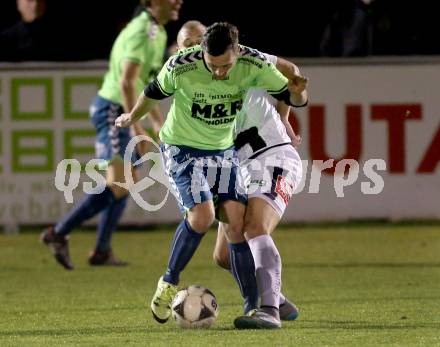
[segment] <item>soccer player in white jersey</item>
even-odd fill
[[[236,132],[235,147],[239,158],[240,166],[247,176],[246,180],[248,200],[244,224],[244,233],[250,247],[254,259],[257,284],[260,300],[260,309],[236,319],[235,325],[242,328],[260,328],[267,314],[286,320],[295,320],[298,314],[296,307],[281,294],[281,262],[280,255],[271,236],[283,215],[295,189],[299,185],[302,175],[302,166],[300,157],[294,146],[298,146],[301,140],[294,132],[288,120],[289,114],[289,106],[272,98],[266,91],[259,89],[250,89],[247,95],[241,112],[236,121]],[[216,246],[214,252],[214,258],[221,267],[229,268],[229,256],[224,232],[225,224],[220,222]],[[305,106],[307,102],[306,83],[301,92],[304,96],[304,104],[297,107]],[[266,56],[273,64],[277,66],[277,56]],[[299,74],[299,69],[294,65],[295,73]]]
[[[276,310],[279,306],[279,315],[282,320],[294,320],[299,315],[296,306],[285,298],[280,292],[281,282],[281,265],[278,252],[270,236],[281,218],[295,187],[299,184],[302,174],[301,160],[294,147],[300,145],[301,139],[293,130],[288,120],[290,107],[283,102],[277,100],[261,89],[250,89],[247,94],[241,113],[236,119],[235,136],[235,143],[240,163],[247,175],[249,205],[248,203],[245,220],[245,232],[256,237],[248,239],[257,268],[256,274],[258,283],[259,294],[261,298],[262,311],[254,311],[247,315],[237,319],[236,323],[243,328],[252,328],[267,327],[261,321],[261,316],[270,313],[277,317]],[[189,21],[183,25],[179,32],[177,41],[179,49],[187,48],[199,43],[206,29],[199,21]],[[222,267],[230,270],[229,255],[225,233],[226,224],[220,222],[214,256],[214,260]],[[266,55],[269,62],[276,65],[288,75],[291,69],[299,76],[299,70],[295,65],[271,55]],[[307,96],[304,85],[303,96],[306,105]]]

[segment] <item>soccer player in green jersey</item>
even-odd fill
[[[96,157],[108,162],[107,175],[107,183],[105,187],[97,187],[95,194],[89,194],[54,226],[46,229],[41,236],[42,241],[49,246],[57,261],[66,269],[71,270],[73,266],[70,260],[68,246],[68,234],[84,221],[102,212],[97,229],[97,240],[95,248],[89,258],[90,265],[124,265],[114,255],[111,248],[111,235],[116,228],[127,203],[128,190],[115,183],[125,183],[124,172],[124,165],[130,164],[134,182],[136,179],[136,172],[132,164],[138,159],[135,153],[132,157],[130,163],[125,163],[122,159],[132,134],[143,134],[143,130],[139,124],[133,124],[131,129],[121,129],[116,127],[114,122],[119,115],[132,109],[136,102],[137,95],[142,91],[145,82],[153,79],[163,64],[163,58],[166,47],[167,37],[164,25],[170,21],[177,20],[183,0],[144,0],[145,10],[135,17],[121,32],[114,43],[110,56],[109,69],[104,78],[103,84],[91,106],[91,118],[97,132],[96,143]],[[150,117],[161,126],[162,118],[158,109],[151,108]]]
[[[159,279],[158,287],[151,304],[152,313],[158,322],[165,323],[171,315],[170,304],[176,292],[180,274],[195,252],[203,236],[212,224],[216,215],[228,224],[225,231],[231,256],[231,267],[245,297],[250,297],[246,291],[257,289],[248,285],[255,275],[252,270],[252,258],[249,254],[249,248],[242,234],[246,195],[237,176],[238,163],[233,144],[233,128],[235,119],[247,90],[253,87],[264,89],[277,98],[294,105],[305,104],[302,95],[295,92],[296,86],[306,80],[295,74],[289,82],[258,50],[238,45],[238,29],[229,23],[216,23],[207,29],[200,46],[181,51],[169,59],[154,82],[149,84],[139,98],[133,110],[116,118],[116,126],[129,127],[155,106],[160,99],[174,95],[174,99],[166,121],[160,132],[162,158],[175,196],[186,218],[178,225],[172,244],[171,253],[165,274]]]
[[[276,162],[278,170],[285,176],[293,176],[299,182],[301,170],[295,170],[291,164],[299,163],[299,157],[291,146],[297,147],[300,143],[300,137],[295,134],[288,121],[289,106],[272,98],[263,90],[251,89],[247,94],[245,103],[237,118],[235,128],[235,147],[241,168],[249,178],[247,186],[248,202],[246,210],[244,232],[249,239],[257,240],[258,251],[254,251],[259,259],[259,271],[255,282],[263,309],[274,306],[278,307],[279,316],[281,320],[289,321],[297,319],[299,313],[297,307],[280,292],[272,288],[274,283],[279,284],[281,280],[281,261],[275,246],[269,239],[288,203],[282,198],[286,196],[279,192],[278,176],[273,178],[275,170],[271,164]],[[177,36],[178,49],[183,49],[191,47],[200,43],[206,30],[205,26],[197,21],[188,21],[181,28]],[[228,244],[223,230],[226,226],[220,222],[213,258],[219,266],[231,271]],[[267,322],[261,323],[261,312],[253,310],[246,315],[237,319],[236,324],[242,328],[267,327]],[[287,75],[290,70],[299,74],[299,70],[295,64],[277,57],[265,54],[266,58]],[[254,184],[263,182],[262,177],[268,180],[264,190],[253,189]],[[252,170],[252,161],[258,160],[257,170]],[[283,160],[270,160],[274,155],[283,156]],[[269,256],[259,257],[258,255],[268,251],[273,251]],[[246,145],[240,145],[244,134]],[[262,237],[269,241],[261,243]],[[255,140],[261,143],[257,147]],[[279,280],[267,280],[267,277]],[[248,135],[251,129],[254,134]],[[292,155],[297,160],[291,160]],[[271,189],[267,189],[270,184]],[[275,326],[279,325],[277,321]]]

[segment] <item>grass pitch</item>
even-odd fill
[[[0,346],[243,346],[440,346],[440,227],[436,225],[367,225],[290,227],[277,230],[274,236],[283,260],[283,292],[300,307],[300,316],[297,321],[285,323],[280,331],[236,331],[232,325],[233,319],[241,313],[241,300],[238,288],[229,273],[216,267],[211,259],[215,233],[210,231],[182,276],[182,284],[203,284],[216,294],[220,310],[219,318],[214,327],[208,330],[181,330],[172,320],[163,326],[154,321],[149,310],[149,302],[155,290],[157,280],[166,267],[172,230],[145,232],[120,232],[114,236],[114,248],[119,257],[130,262],[127,268],[90,268],[86,261],[87,253],[94,245],[94,233],[74,232],[71,238],[71,253],[76,269],[69,273],[56,264],[46,248],[39,243],[36,232],[10,236],[0,235]]]

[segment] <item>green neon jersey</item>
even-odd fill
[[[98,93],[102,97],[114,102],[121,104],[123,103],[120,85],[124,62],[127,60],[141,65],[140,74],[136,82],[136,93],[139,94],[145,85],[154,79],[163,64],[164,54],[166,47],[167,36],[164,27],[158,24],[148,12],[144,11],[128,23],[118,36],[114,43],[110,56],[109,69],[104,78],[103,84]]]
[[[276,97],[281,94],[285,95],[287,91],[287,79],[259,51],[240,45],[240,54],[235,65],[224,80],[214,80],[210,71],[204,62],[201,46],[195,46],[179,52],[168,60],[161,70],[155,83],[160,90],[160,94],[164,96],[175,95],[165,123],[160,132],[160,137],[163,142],[176,145],[183,145],[195,148],[208,150],[225,149],[233,145],[233,130],[235,118],[241,108],[244,97],[248,89],[252,87],[264,89]],[[145,92],[148,97],[148,87]]]

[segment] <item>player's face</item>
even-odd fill
[[[200,44],[202,40],[203,34],[204,34],[206,30],[204,26],[198,26],[194,28],[189,30],[182,29],[184,30],[178,33],[177,41],[179,49],[182,49],[191,47]]]
[[[226,78],[230,70],[232,69],[236,62],[238,54],[234,49],[230,48],[223,54],[219,56],[214,56],[210,55],[206,52],[204,52],[204,59],[208,67],[212,73],[214,79],[218,80],[222,80]]]
[[[37,19],[43,16],[45,12],[46,6],[46,0],[17,0],[17,7],[22,17],[23,21],[28,22],[32,22]]]
[[[183,3],[183,0],[161,0],[159,1],[160,5],[160,17],[162,18],[164,23],[166,23],[170,21],[174,21],[178,20],[179,16],[179,12],[181,7]]]

